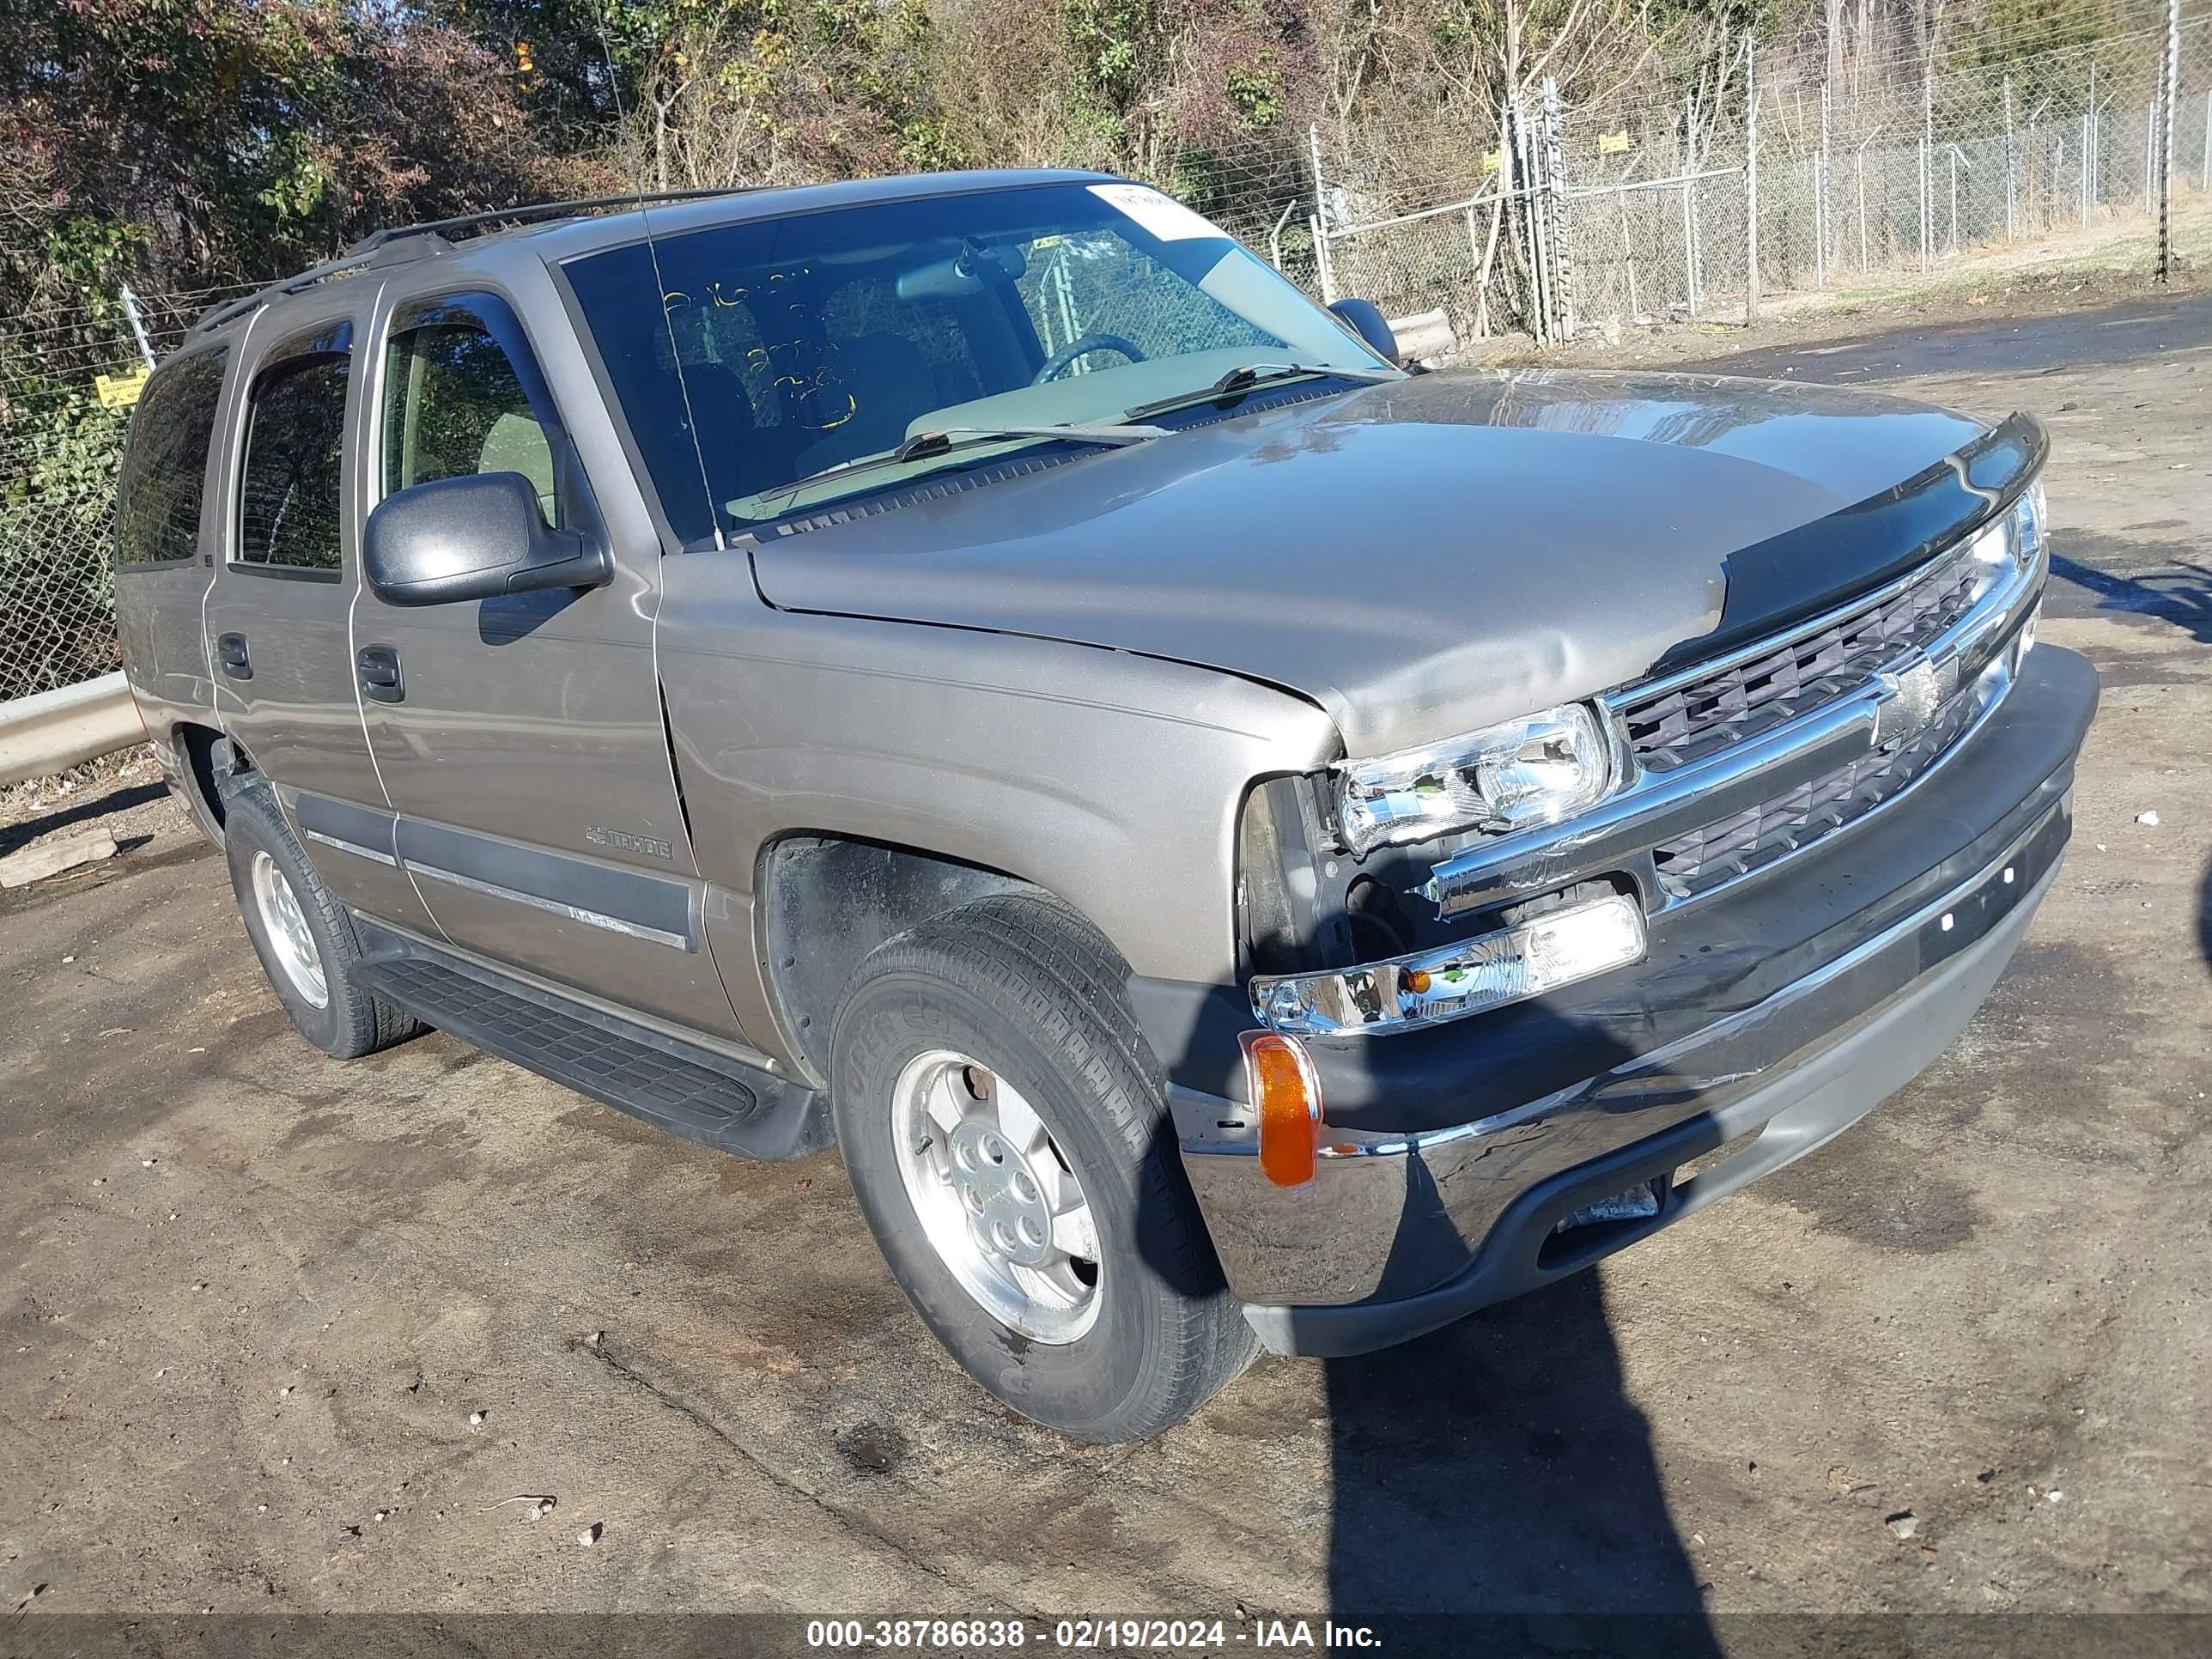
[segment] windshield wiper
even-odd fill
[[[1364,383],[1378,383],[1402,379],[1402,371],[1285,362],[1262,362],[1234,368],[1207,386],[1151,401],[1125,410],[1125,419],[1133,421],[1186,404],[1241,393],[1261,385],[1295,376],[1330,375]]]
[[[759,500],[790,495],[817,483],[855,472],[930,459],[962,449],[1016,439],[1061,439],[1121,447],[1168,434],[1168,429],[1154,426],[1123,424],[1065,425],[980,427],[958,426],[917,433],[891,450],[844,461],[761,493]]]

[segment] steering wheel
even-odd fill
[[[1086,333],[1049,355],[1033,378],[1031,386],[1041,386],[1059,375],[1077,359],[1096,350],[1107,349],[1120,353],[1133,362],[1145,361],[1145,354],[1131,342],[1122,337],[1109,332]]]

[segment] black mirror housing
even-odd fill
[[[1399,349],[1394,330],[1374,302],[1360,298],[1346,298],[1331,302],[1328,307],[1351,331],[1394,366],[1399,362]]]
[[[491,472],[436,480],[401,490],[380,503],[368,517],[364,534],[363,569],[368,586],[388,605],[414,606],[473,600],[556,587],[579,588],[602,586],[612,579],[612,562],[604,543],[576,531],[554,531],[546,525],[534,484],[520,472]]]

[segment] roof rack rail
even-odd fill
[[[214,306],[191,325],[187,339],[213,330],[234,317],[284,295],[298,292],[325,279],[394,258],[386,251],[419,237],[429,244],[399,257],[420,257],[451,248],[447,233],[476,230],[495,225],[531,222],[596,211],[748,193],[763,186],[729,186],[641,192],[523,205],[377,229],[338,256],[258,289]]]

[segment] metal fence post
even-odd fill
[[[127,283],[120,289],[121,301],[145,368],[150,372],[155,365],[155,357],[143,322],[138,300]]]
[[[1863,276],[1869,267],[1864,161],[1866,147],[1881,129],[1878,126],[1863,138],[1855,150],[1854,164],[1860,260],[1859,268]]]
[[[2143,210],[2148,214],[2154,211],[2156,204],[2156,185],[2160,157],[2159,137],[2165,90],[2165,65],[2162,56],[2146,125],[2146,148],[2143,197]]]
[[[1814,156],[1816,246],[1815,251],[1815,289],[1826,289],[1827,279],[1827,267],[1831,244],[1832,216],[1830,189],[1832,171],[1830,121],[1832,89],[1825,81],[1820,92],[1820,147]]]
[[[2160,165],[2158,170],[2158,240],[2157,279],[2161,284],[2170,282],[2172,259],[2172,204],[2173,112],[2179,95],[2179,0],[2167,0],[2166,29],[2160,76],[2163,112],[2163,141],[2160,147]]]
[[[2097,64],[2093,57],[2088,70],[2087,109],[2083,119],[2083,131],[2080,163],[2082,172],[2081,228],[2086,232],[2089,228],[2093,204],[2097,196],[2096,179],[2100,133],[2097,114]]]
[[[1549,251],[1553,268],[1552,291],[1558,340],[1571,340],[1575,326],[1574,266],[1570,246],[1570,213],[1565,180],[1560,100],[1555,78],[1547,76],[1542,84],[1547,212],[1550,221]]]
[[[1555,343],[1555,316],[1553,288],[1554,275],[1545,194],[1549,186],[1543,174],[1543,151],[1529,133],[1527,105],[1516,92],[1512,101],[1512,126],[1517,145],[1522,186],[1522,221],[1526,229],[1531,283],[1531,299],[1539,343]]]
[[[2003,99],[2006,238],[2008,242],[2017,237],[2017,189],[2014,131],[2012,85],[2010,75],[2003,79]]]
[[[1919,228],[1919,269],[1923,274],[1929,270],[1931,237],[1930,167],[1932,142],[1932,76],[1923,74],[1923,125],[1917,149]]]
[[[1317,271],[1325,305],[1337,300],[1333,258],[1328,234],[1328,216],[1318,123],[1309,123],[1309,156],[1315,197],[1314,235]]]
[[[1950,153],[1949,174],[1949,241],[1951,252],[1954,254],[1959,251],[1960,244],[1958,220],[1958,183],[1961,155],[1959,146],[1954,143],[1948,147]]]
[[[1758,131],[1759,97],[1754,75],[1754,51],[1753,40],[1747,36],[1745,44],[1746,155],[1746,324],[1757,322],[1759,301],[1759,228],[1758,209],[1759,148]]]
[[[1683,185],[1682,203],[1686,307],[1689,318],[1698,319],[1700,310],[1696,249],[1696,218],[1694,200],[1696,160],[1696,118],[1694,94],[1685,98],[1685,137],[1683,149]]]
[[[2091,196],[2092,115],[2086,111],[2081,118],[2081,131],[2078,149],[2077,167],[2080,175],[2080,228],[2086,232],[2089,227],[2091,213]],[[2094,64],[2091,71],[2092,100],[2094,104]]]

